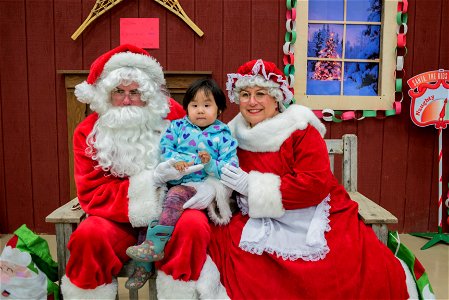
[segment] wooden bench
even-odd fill
[[[398,222],[397,218],[389,212],[357,191],[357,137],[352,134],[348,134],[339,139],[327,139],[326,142],[328,150],[332,172],[334,172],[335,161],[336,159],[335,155],[342,155],[342,182],[351,198],[359,204],[359,218],[366,224],[372,227],[378,238],[385,244],[387,243],[388,231],[387,224],[393,224]],[[77,197],[69,202],[58,208],[46,217],[46,222],[54,223],[56,227],[57,259],[59,266],[59,279],[65,274],[65,267],[69,257],[69,252],[67,249],[67,244],[72,233],[86,216],[79,206]],[[157,299],[156,293],[155,278],[149,280],[150,299]],[[138,299],[138,292],[129,290],[129,295],[130,299]],[[130,266],[126,265],[118,276],[128,276],[127,269]]]

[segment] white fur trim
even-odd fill
[[[158,299],[199,299],[196,290],[196,281],[186,281],[176,280],[171,276],[166,274],[162,271],[159,270],[156,278],[157,296]]]
[[[400,262],[404,270],[406,278],[406,282],[407,290],[409,295],[409,299],[419,299],[417,288],[415,281],[411,272],[409,268],[405,262],[400,259],[396,257]]]
[[[285,212],[282,202],[282,196],[280,190],[281,180],[279,176],[269,173],[262,173],[255,171],[251,171],[248,176],[248,200],[249,216],[252,218],[261,218],[265,217],[276,218],[281,217]]]
[[[90,104],[95,95],[95,88],[91,85],[86,82],[88,81],[83,81],[83,82],[75,86],[74,93],[78,101],[83,103]]]
[[[240,113],[232,120],[228,124],[234,137],[238,140],[239,147],[245,150],[256,152],[273,152],[278,151],[285,140],[290,137],[293,132],[297,130],[305,130],[309,124],[318,130],[323,138],[326,131],[325,127],[312,111],[308,108],[301,105],[293,104],[282,113],[280,113],[274,117],[261,122],[252,128],[248,124]]]
[[[6,261],[11,263],[14,264],[26,267],[30,264],[32,260],[31,256],[29,252],[23,252],[16,248],[12,248],[12,247],[7,245],[3,250],[3,251],[0,256],[1,261]]]
[[[154,185],[153,170],[146,170],[129,178],[129,189],[128,191],[129,203],[128,207],[129,211],[129,222],[135,227],[141,227],[148,226],[149,222],[154,219],[157,219],[162,210],[162,189],[158,188]]]
[[[220,281],[220,274],[215,264],[212,260],[208,254],[205,262],[201,271],[200,276],[197,283],[197,290],[201,299],[230,299],[226,292],[226,290]]]
[[[118,290],[117,281],[114,277],[112,283],[108,284],[101,285],[94,289],[82,289],[73,284],[68,277],[64,275],[61,280],[61,289],[63,296],[65,300],[86,299],[110,299],[112,300],[116,298],[117,290]]]
[[[158,86],[165,84],[164,74],[161,66],[155,59],[149,56],[135,53],[131,52],[121,52],[112,56],[105,65],[101,76],[102,78],[106,76],[110,72],[116,69],[123,67],[134,67],[140,69],[144,72],[148,74],[152,80],[156,82]]]
[[[228,224],[232,215],[230,204],[230,197],[232,193],[232,190],[223,184],[217,179],[210,176],[204,181],[215,188],[216,194],[215,200],[207,207],[208,215],[213,223],[217,225],[223,225]]]

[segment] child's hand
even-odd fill
[[[199,157],[202,163],[202,164],[206,164],[211,160],[211,156],[210,155],[207,151],[199,151],[198,154]]]
[[[193,165],[193,162],[188,162],[190,163],[183,161],[179,161],[181,162],[176,162],[174,165],[175,169],[180,172],[184,172],[189,166]]]

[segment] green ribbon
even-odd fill
[[[423,300],[430,296],[429,293],[434,294],[432,286],[428,277],[427,273],[422,265],[410,249],[400,242],[399,235],[397,231],[389,231],[388,236],[388,240],[387,245],[389,249],[393,252],[395,256],[402,260],[407,266],[409,269],[417,288],[418,296],[419,300]]]
[[[339,116],[344,112],[335,110],[333,115],[332,116],[332,121],[338,123],[339,123],[343,121],[341,118],[337,118],[336,116]]]
[[[402,12],[398,11],[400,12],[397,12],[396,19],[398,25],[401,25],[402,23]]]
[[[296,40],[296,31],[289,32],[287,31],[285,35],[285,41],[294,44]]]
[[[397,92],[401,92],[402,90],[402,78],[396,78],[395,83],[395,91]]]
[[[396,16],[396,20],[398,25],[401,26],[399,25],[406,24],[408,21],[408,14],[406,13],[398,12]]]
[[[387,117],[396,115],[396,113],[395,109],[389,109],[391,110],[386,110],[385,112],[385,116]]]
[[[408,21],[408,13],[404,13],[403,15],[402,13],[402,23],[406,24]]]
[[[295,66],[291,64],[286,64],[288,65],[285,65],[284,69],[284,73],[286,76],[287,78],[290,75],[294,75],[295,73]]]
[[[364,110],[363,113],[363,117],[376,117],[377,114],[375,110]]]
[[[296,7],[296,5],[297,1],[295,0],[286,0],[286,5],[288,10],[292,10],[291,9]]]

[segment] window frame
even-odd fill
[[[388,110],[393,108],[393,104],[395,100],[395,86],[397,31],[396,17],[398,0],[382,0],[382,13],[380,25],[381,29],[379,61],[379,72],[378,95],[374,96],[316,95],[307,95],[306,91],[307,77],[307,68],[308,26],[309,22],[308,17],[308,7],[309,1],[304,0],[297,3],[297,9],[296,30],[298,38],[295,44],[295,67],[296,73],[294,87],[296,103],[306,106],[314,110],[330,109],[339,110]],[[338,24],[371,24],[371,22],[362,22],[330,21],[325,23]],[[309,23],[316,23],[323,24],[323,23],[315,20]],[[344,16],[346,16],[346,5],[344,5]],[[379,25],[379,22],[372,22],[372,24]],[[345,44],[345,35],[343,41],[343,48]],[[361,58],[355,61],[363,61]]]

